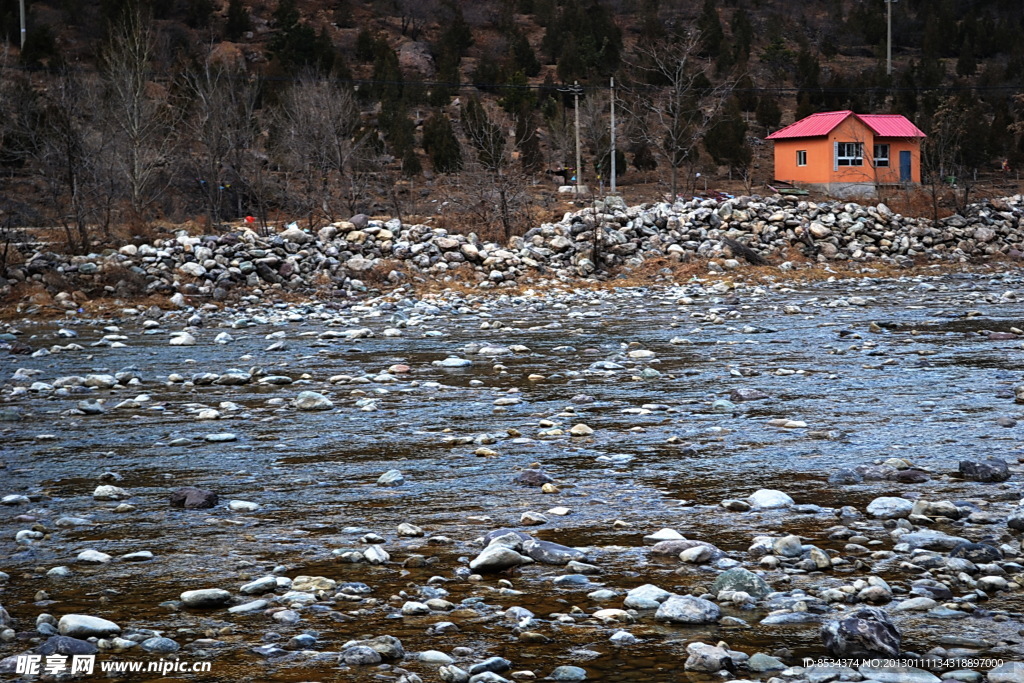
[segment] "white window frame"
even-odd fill
[[[873,152],[873,162],[875,167],[890,167],[890,144],[875,144]],[[884,149],[884,155],[882,152]]]
[[[835,165],[837,168],[841,166],[863,166],[863,143],[859,142],[835,142]]]
[[[801,167],[807,166],[807,150],[796,150],[796,166]]]

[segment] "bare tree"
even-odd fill
[[[469,201],[469,210],[477,213],[485,223],[501,225],[503,238],[507,241],[528,218],[527,176],[519,163],[519,149],[527,140],[516,137],[516,121],[498,109],[487,112],[477,98],[471,98],[465,107],[462,118],[462,125],[465,137],[473,153],[463,155],[470,160],[463,170],[465,184],[462,188]],[[453,198],[454,203],[461,201]]]
[[[10,79],[5,83],[3,99],[18,103],[17,107],[1,113],[7,133],[15,144],[5,151],[15,153],[31,170],[37,185],[43,192],[48,221],[63,228],[66,246],[72,253],[88,250],[91,241],[90,226],[95,223],[98,189],[96,185],[96,160],[102,157],[104,138],[93,117],[96,107],[94,84],[81,81],[88,78],[64,69],[51,78],[46,89],[36,89],[27,78]]]
[[[183,126],[191,145],[187,159],[211,220],[220,221],[230,215],[243,215],[245,201],[252,193],[253,179],[262,167],[261,138],[257,110],[260,83],[240,69],[208,57],[198,70],[184,73],[184,90],[188,95],[190,108]]]
[[[691,167],[698,160],[700,142],[723,107],[732,87],[730,82],[712,84],[713,62],[699,57],[702,41],[700,32],[692,32],[637,45],[634,59],[628,63],[636,79],[630,90],[627,111],[635,118],[643,119],[645,123],[636,129],[646,136],[645,142],[661,152],[671,168],[671,192],[673,198],[677,196],[679,169]]]
[[[602,163],[608,163],[609,158],[610,138],[609,118],[610,106],[610,96],[608,92],[603,90],[595,90],[587,93],[586,97],[580,101],[580,120],[582,144],[594,160],[595,169],[602,193],[605,180],[611,168],[603,168]]]
[[[942,195],[948,190],[958,211],[966,209],[973,184],[966,171],[963,147],[968,134],[968,127],[977,124],[956,97],[948,97],[940,103],[932,119],[931,133],[924,141],[922,147],[922,164],[926,179],[925,183],[932,203],[933,220],[937,221],[939,216],[939,205]]]
[[[317,78],[310,74],[305,74],[291,87],[277,116],[278,137],[278,152],[284,164],[294,176],[301,191],[297,208],[312,224],[318,211],[328,220],[334,220],[340,198],[335,192],[346,175],[352,183],[351,166],[352,158],[361,143],[356,138],[359,122],[359,113],[351,90],[335,81]]]
[[[107,124],[113,143],[112,158],[124,189],[133,220],[144,221],[151,207],[166,190],[172,179],[168,169],[176,141],[175,128],[180,118],[180,111],[172,105],[167,89],[150,80],[150,63],[153,52],[153,36],[148,24],[138,12],[133,12],[114,28],[101,57],[101,67],[105,88],[103,121]]]

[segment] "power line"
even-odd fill
[[[906,92],[925,93],[930,92],[947,93],[970,92],[1024,92],[1024,83],[1017,84],[985,85],[955,84],[931,86],[817,86],[812,88],[788,86],[734,87],[729,92],[741,93],[785,95],[789,94],[812,93],[834,94],[871,93],[877,94]],[[480,83],[456,81],[412,80],[381,80],[319,76],[316,81],[330,81],[357,86],[396,85],[407,87],[444,88],[457,91],[521,90],[528,91],[566,92],[565,88],[578,88],[579,93],[592,92],[607,92],[612,89],[610,85],[602,84],[526,84]],[[617,89],[638,92],[656,92],[670,89],[672,87],[638,83],[623,85],[621,81]],[[257,76],[258,80],[266,82],[299,82],[305,79],[299,76]],[[49,72],[54,71],[43,66],[18,65],[6,65],[3,69],[30,72]],[[151,79],[155,81],[169,81],[175,78],[174,73],[150,72]],[[227,73],[223,76],[229,80],[249,80],[253,76]],[[62,67],[70,72],[96,74],[97,71],[83,68],[73,69]]]

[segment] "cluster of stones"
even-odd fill
[[[712,269],[739,268],[742,246],[753,250],[754,256],[776,260],[796,246],[818,262],[880,260],[901,263],[918,257],[956,261],[997,256],[1019,258],[1024,252],[1024,195],[971,205],[964,213],[937,220],[894,214],[886,205],[864,206],[852,203],[802,201],[788,196],[703,199],[628,207],[616,197],[532,229],[503,245],[421,224],[408,225],[397,219],[380,221],[361,215],[323,227],[313,234],[293,224],[278,234],[264,237],[252,231],[196,237],[183,232],[170,238],[74,258],[42,250],[0,276],[0,294],[14,282],[44,280],[44,274],[57,272],[88,290],[116,278],[118,273],[144,279],[147,293],[225,296],[234,288],[278,287],[300,291],[326,286],[356,294],[379,282],[399,283],[407,278],[455,279],[484,288],[521,283],[535,275],[575,278],[641,264],[646,259],[718,259]],[[116,295],[128,280],[106,285]],[[78,305],[65,294],[65,306]]]

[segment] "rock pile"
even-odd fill
[[[997,256],[1020,258],[1024,253],[1024,194],[970,206],[963,214],[937,220],[896,215],[887,207],[835,202],[814,203],[787,196],[704,199],[627,207],[616,197],[532,229],[504,246],[421,224],[407,225],[396,219],[381,221],[360,216],[323,227],[314,235],[293,225],[277,235],[263,236],[251,231],[196,237],[182,232],[174,237],[84,256],[68,257],[47,251],[36,252],[22,265],[9,267],[0,279],[0,293],[19,281],[43,281],[44,274],[57,273],[80,289],[124,294],[132,281],[148,293],[225,296],[234,288],[278,287],[299,291],[326,286],[356,294],[379,282],[397,283],[408,277],[451,277],[486,288],[521,282],[533,275],[567,278],[585,277],[620,266],[635,266],[650,258],[691,259],[722,259],[711,266],[719,270],[740,267],[737,258],[759,261],[766,257],[777,260],[795,246],[818,262],[882,260],[899,263],[917,257],[956,261]],[[50,276],[46,286],[67,290],[66,284]],[[64,305],[77,306],[65,292]]]

